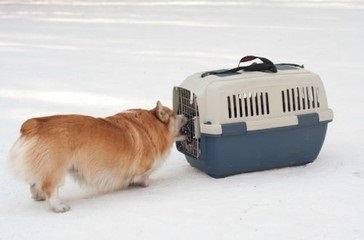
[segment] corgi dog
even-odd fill
[[[21,134],[10,150],[8,157],[8,162],[15,174],[30,184],[30,191],[33,199],[39,201],[45,200],[54,212],[66,212],[71,208],[58,197],[58,189],[62,184],[67,173],[82,185],[94,187],[100,192],[108,192],[118,190],[133,185],[139,185],[145,187],[149,186],[149,176],[165,159],[169,153],[174,141],[181,141],[185,139],[185,135],[181,131],[182,126],[186,124],[187,120],[183,115],[177,115],[170,109],[164,106],[158,101],[155,108],[150,110],[138,109],[132,109],[104,118],[97,118],[81,115],[58,115],[29,119],[23,123],[20,130]]]

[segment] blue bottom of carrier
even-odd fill
[[[220,178],[241,173],[293,166],[308,164],[316,159],[320,151],[324,141],[326,133],[328,121],[319,123],[317,114],[306,114],[297,117],[299,124],[294,126],[255,131],[242,133],[233,129],[243,128],[245,123],[233,124],[227,124],[222,127],[223,131],[222,135],[217,135],[201,134],[200,139],[200,146],[201,154],[198,159],[186,154],[186,158],[190,165],[203,171],[215,178]]]

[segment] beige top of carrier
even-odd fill
[[[199,125],[199,131],[208,134],[221,134],[222,131],[221,124],[234,123],[244,121],[247,127],[247,131],[259,130],[278,127],[297,125],[298,123],[297,115],[311,113],[317,113],[319,117],[319,121],[330,121],[333,117],[333,112],[328,107],[326,95],[323,84],[318,75],[299,67],[285,66],[277,66],[277,73],[256,71],[252,72],[240,72],[233,74],[209,75],[201,78],[202,73],[197,73],[189,77],[178,87],[174,87],[174,109],[181,108],[180,93],[179,89],[184,89],[189,91],[189,103],[186,105],[195,105],[198,110],[198,114],[196,120]]]

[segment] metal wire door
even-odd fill
[[[199,124],[198,121],[199,114],[198,107],[195,94],[186,89],[177,87],[178,95],[178,107],[177,114],[182,114],[187,117],[188,121],[182,130],[186,135],[187,137],[185,141],[180,141],[176,143],[177,149],[182,152],[190,155],[196,158],[200,157],[200,144],[199,133],[196,133],[200,129],[195,125]]]

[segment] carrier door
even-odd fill
[[[198,106],[197,102],[197,98],[195,94],[186,89],[179,87],[174,88],[173,98],[174,106],[174,110],[177,114],[181,114],[187,117],[188,121],[182,130],[187,136],[186,140],[177,142],[176,145],[178,150],[183,153],[190,155],[196,158],[200,157],[200,127]]]

